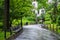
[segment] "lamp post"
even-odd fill
[[[36,25],[38,23],[37,19],[38,9],[37,11],[38,6],[38,2],[35,0],[33,0],[32,5],[34,6],[33,11],[35,12],[36,16]]]
[[[45,19],[44,16],[45,18],[45,9],[43,7],[39,10],[41,11],[39,12],[41,16],[42,23],[42,25]]]

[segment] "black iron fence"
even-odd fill
[[[6,31],[6,36],[5,40],[13,40],[23,32],[23,28],[19,25],[15,27],[10,27],[10,31]],[[9,34],[8,35],[8,33],[9,33]]]

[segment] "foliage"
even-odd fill
[[[3,26],[3,19],[4,7],[4,0],[0,0],[0,28],[4,27]]]
[[[31,14],[32,5],[31,4],[31,0],[27,1],[29,0],[23,0],[25,1],[21,0],[11,0],[10,3],[11,1],[10,5],[10,9],[11,17],[15,19],[17,19],[21,17],[22,15],[22,17],[27,16]]]
[[[32,10],[31,0],[10,0],[10,18],[11,22],[16,19],[19,20],[22,18],[20,17],[25,17],[25,18],[29,16],[32,16],[32,13],[31,8]]]
[[[47,1],[49,0],[43,0],[45,1],[41,0],[37,0],[38,2],[38,9],[43,8],[41,7],[47,8],[48,4],[47,6]]]

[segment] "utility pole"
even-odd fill
[[[4,37],[6,40],[6,32],[9,28],[10,24],[9,23],[10,18],[9,11],[9,0],[3,0],[5,1],[4,4]]]

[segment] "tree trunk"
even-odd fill
[[[12,35],[12,20],[10,20],[10,35]]]
[[[54,7],[53,16],[54,14],[54,20],[53,20],[56,24],[57,12],[57,0],[55,0]]]
[[[21,28],[23,28],[23,24],[22,21],[23,15],[22,17],[23,13],[22,11],[21,14]]]
[[[10,18],[9,13],[9,0],[5,0],[4,5],[5,3],[4,8],[5,6],[4,11],[4,27],[5,31],[4,29],[5,35],[4,33],[5,36],[4,36],[6,40],[6,33],[7,29],[9,29],[10,24],[9,23]]]

